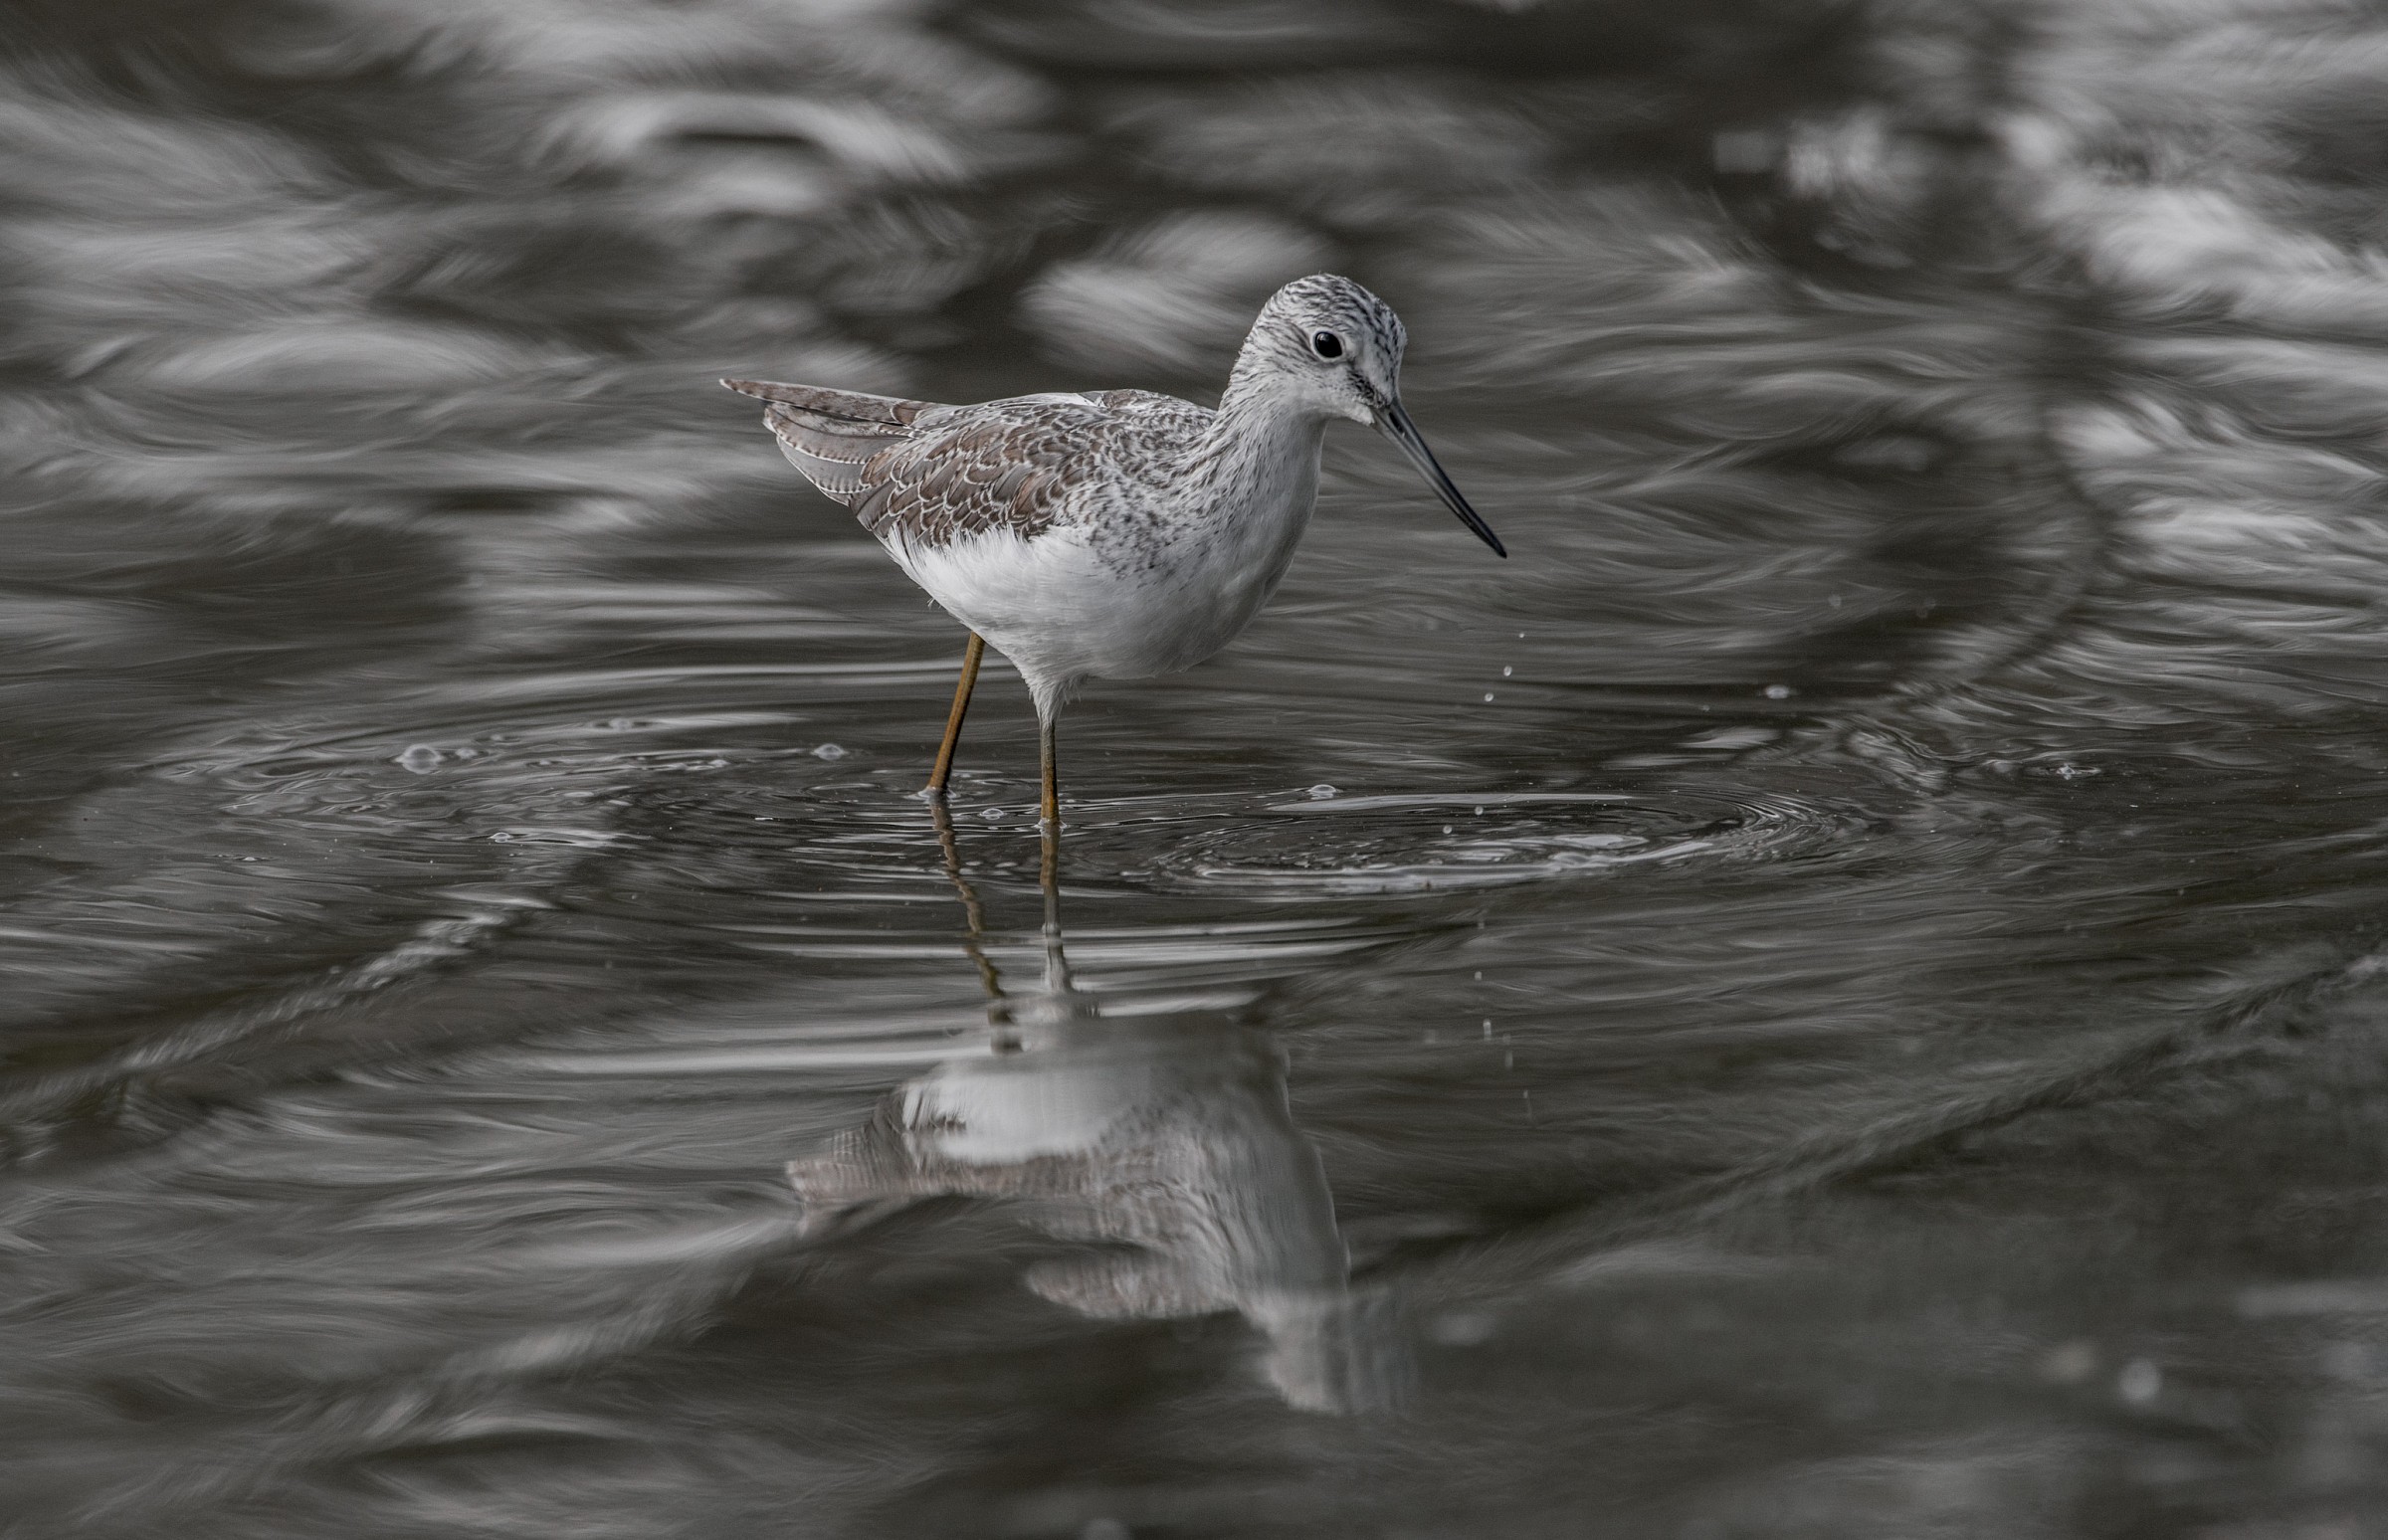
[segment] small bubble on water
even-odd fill
[[[2051,767],[2051,773],[2061,779],[2069,781],[2074,779],[2093,777],[2102,773],[2099,767],[2080,764],[2069,761],[2060,761]]]
[[[500,831],[489,835],[490,840],[497,843],[509,843],[516,839],[514,835],[508,832]]]
[[[406,749],[396,760],[401,767],[415,774],[427,774],[444,761],[445,756],[431,745],[417,744]]]
[[[460,760],[466,760],[478,757],[480,751],[470,747],[461,747],[454,751],[454,757]]]
[[[1487,691],[1484,696],[1484,700],[1489,703],[1493,701],[1495,698],[1494,692]]]
[[[848,751],[836,743],[824,743],[810,751],[814,757],[827,761],[833,761],[845,757]]]
[[[1479,817],[1483,816],[1485,809],[1484,805],[1476,805],[1474,808],[1474,814]]]
[[[1502,666],[1501,674],[1504,678],[1509,677],[1513,675],[1513,666]]]
[[[1005,809],[998,807],[990,807],[983,810],[980,816],[987,822],[997,822],[1007,817]]]
[[[1778,683],[1765,686],[1761,693],[1767,698],[1778,700],[1791,698],[1795,692],[1793,687]]]
[[[1334,798],[1338,794],[1336,786],[1326,783],[1318,783],[1307,788],[1306,795],[1313,800],[1326,800]]]
[[[2163,1376],[2160,1367],[2142,1357],[2132,1360],[2122,1368],[2116,1379],[2116,1388],[2121,1399],[2130,1405],[2144,1407],[2154,1402],[2161,1393]]]
[[[637,724],[635,719],[627,717],[616,717],[607,720],[603,725],[609,730],[618,731],[625,731],[633,729]]]
[[[1450,836],[1454,834],[1454,826],[1450,825],[1441,826],[1443,836]]]

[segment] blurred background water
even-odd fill
[[[2388,786],[2387,17],[2338,0],[14,0],[0,45],[0,1535],[34,1537],[1057,1536],[2137,1537],[2321,1540],[2388,1535]],[[1039,941],[1032,718],[1008,670],[983,685],[947,830],[915,799],[962,640],[840,511],[801,488],[723,373],[957,399],[1114,384],[1211,393],[1262,296],[1322,268],[1378,289],[1409,320],[1412,410],[1516,559],[1492,563],[1367,435],[1332,443],[1319,515],[1279,601],[1220,662],[1164,682],[1095,688],[1072,716],[1062,958]]]

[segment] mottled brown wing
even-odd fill
[[[851,508],[871,487],[865,468],[876,456],[911,438],[921,415],[945,410],[935,403],[777,382],[722,380],[725,387],[766,401],[765,423],[775,435],[786,458],[824,494]]]
[[[1084,398],[1021,398],[942,410],[917,425],[910,437],[882,449],[860,471],[865,491],[850,505],[864,526],[883,538],[893,534],[917,547],[933,547],[992,529],[1007,528],[1026,539],[1052,526],[1071,487],[1102,474],[1101,430],[1112,419]]]

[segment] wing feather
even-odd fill
[[[849,507],[870,488],[866,468],[876,455],[914,436],[914,425],[923,414],[940,410],[936,403],[778,382],[722,380],[725,387],[766,401],[764,418],[791,464],[827,496]]]
[[[1073,487],[1101,476],[1116,446],[1105,439],[1132,422],[1139,437],[1159,430],[1172,439],[1197,433],[1211,415],[1199,407],[1150,393],[1122,391],[1020,397],[965,407],[774,382],[724,380],[724,386],[766,401],[765,419],[790,462],[821,491],[849,508],[873,534],[927,548],[997,528],[1031,538],[1056,522]]]

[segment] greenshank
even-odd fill
[[[1355,282],[1316,275],[1285,286],[1261,308],[1216,411],[1140,389],[1039,394],[968,405],[948,405],[795,384],[725,379],[726,387],[766,401],[765,421],[788,459],[818,490],[849,508],[911,578],[971,633],[928,793],[942,796],[985,646],[990,643],[1014,664],[1031,691],[1040,722],[1043,824],[1059,831],[1056,718],[1086,678],[1149,678],[1206,661],[1245,628],[1282,579],[1314,505],[1324,426],[1338,417],[1370,425],[1394,442],[1464,524],[1500,556],[1504,547],[1441,468],[1399,401],[1398,378],[1407,332],[1391,308]]]

